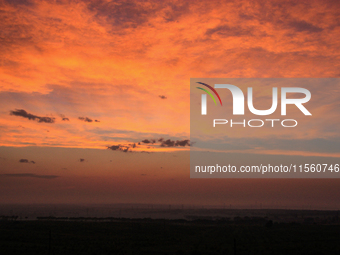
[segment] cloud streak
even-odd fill
[[[14,174],[0,174],[0,176],[7,177],[21,177],[19,178],[27,177],[32,178],[49,179],[54,179],[59,177],[61,176],[53,175],[39,175],[31,173],[16,173]]]

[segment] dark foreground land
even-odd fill
[[[46,219],[33,221],[17,220],[0,220],[0,254],[58,254],[62,255],[73,254],[206,254],[340,254],[340,225],[336,224],[294,223],[278,223],[262,219],[251,219],[220,220],[205,220],[199,219],[190,221],[182,220],[136,219],[78,220],[61,219],[57,220]]]

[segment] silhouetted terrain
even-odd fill
[[[185,219],[152,219],[148,218],[140,219],[109,217],[95,217],[41,216],[36,220],[26,220],[16,216],[2,216],[0,223],[0,254],[87,254],[91,255],[98,254],[340,254],[340,224],[338,211],[304,211],[282,210],[237,210],[215,209],[188,209],[181,213],[188,214]],[[237,215],[233,217],[223,217],[223,215]],[[176,211],[168,209],[167,214]]]

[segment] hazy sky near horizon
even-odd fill
[[[69,1],[0,0],[0,202],[125,202],[221,204],[230,201],[247,204],[255,200],[270,204],[279,201],[286,205],[308,204],[339,207],[340,181],[333,180],[190,180],[189,175],[189,147],[187,141],[190,137],[190,77],[274,78],[339,78],[340,26],[339,18],[340,5],[338,1],[180,1],[107,1],[103,0]],[[332,100],[322,97],[323,106],[316,109],[314,116],[322,116],[328,125],[313,125],[312,131],[283,137],[256,153],[282,153],[293,157],[294,153],[289,146],[282,151],[286,140],[295,141],[294,145],[304,156],[339,156],[339,88],[335,86],[328,93]],[[265,139],[270,140],[263,131],[252,144],[235,135],[231,144],[255,148]]]

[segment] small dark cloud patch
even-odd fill
[[[112,150],[117,151],[128,152],[131,147],[130,145],[112,145],[114,146],[109,146],[106,148]]]
[[[167,97],[163,95],[159,95],[160,98],[163,99],[167,99]]]
[[[25,7],[29,6],[33,6],[35,5],[34,1],[30,0],[5,0],[5,2],[8,2],[6,3],[11,4],[15,6],[20,5],[27,6]]]
[[[17,109],[13,111],[10,111],[10,115],[18,116],[29,119],[30,120],[36,120],[40,123],[53,123],[55,122],[55,118],[49,117],[43,117],[39,116],[29,113],[26,111],[22,109]]]
[[[60,177],[61,176],[51,175],[40,175],[29,173],[17,173],[15,174],[1,174],[0,176],[13,177],[28,177],[37,178],[48,179],[52,179]]]
[[[230,37],[247,36],[251,36],[253,32],[253,29],[249,27],[250,28],[245,28],[238,26],[231,27],[227,25],[220,25],[213,28],[209,29],[206,31],[206,35],[209,36],[216,34],[223,37]]]
[[[87,117],[78,117],[78,119],[83,121],[86,122],[93,122],[93,120]]]
[[[182,146],[180,147],[189,146],[192,144],[190,144],[190,140],[176,140],[178,141],[167,139],[169,140],[164,140],[162,141],[160,146],[163,147],[177,147]]]
[[[120,145],[114,145],[112,146],[108,146],[108,149],[115,150],[119,150],[120,149]]]
[[[294,21],[289,23],[289,26],[295,30],[295,31],[300,32],[306,32],[313,33],[322,32],[323,30],[323,28],[318,27],[312,24],[305,21],[299,20],[301,21]]]
[[[141,176],[147,176],[147,174],[141,174]]]
[[[166,4],[167,8],[166,12],[165,10],[164,18],[166,22],[174,22],[179,20],[181,16],[185,15],[186,13],[190,12],[190,8],[189,10],[190,5],[190,1],[184,1],[180,2],[176,2],[172,3],[170,2]]]
[[[158,142],[159,142],[161,147],[179,147],[190,146],[190,140],[173,140],[169,139],[165,140],[164,138],[161,138],[157,139],[146,139],[142,140],[143,143],[148,144],[154,144]]]
[[[68,119],[64,114],[59,114],[59,115],[62,119],[62,121],[69,121],[69,117]]]
[[[101,121],[96,119],[94,120],[88,117],[78,117],[79,120],[90,123],[95,122],[97,123]]]
[[[97,0],[95,1],[91,1],[87,4],[87,8],[100,20],[104,20],[115,28],[136,28],[141,25],[147,22],[158,10],[162,9],[164,5],[154,2],[151,4],[145,5],[145,2],[141,1],[109,1]]]
[[[21,159],[20,158],[19,163],[30,163],[34,164],[37,162],[33,161],[29,161],[28,159]]]
[[[81,158],[78,160],[81,162],[85,162],[85,159]]]
[[[150,143],[151,144],[155,144],[156,143],[156,139],[146,139],[141,141],[144,142],[142,143],[149,144]]]
[[[130,149],[138,148],[142,143],[149,146],[145,148],[150,149],[153,147],[149,145],[151,145],[163,147],[180,147],[191,146],[190,140],[186,139],[187,140],[173,140],[169,139],[165,140],[164,138],[160,138],[158,139],[145,139],[140,142],[131,144],[123,145],[118,144],[118,145],[107,146],[107,150],[108,149],[115,151],[129,152],[133,152],[134,151]],[[141,151],[139,152],[150,153],[146,151],[145,151]]]
[[[182,146],[182,147],[186,146],[190,146],[191,144],[190,145],[190,140],[178,140],[177,142],[176,140],[175,146]]]

